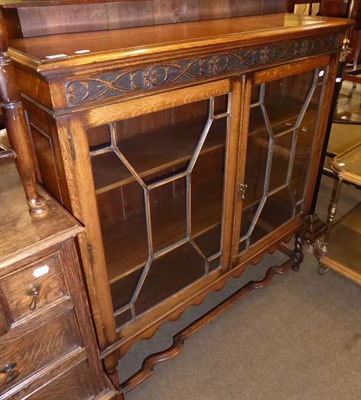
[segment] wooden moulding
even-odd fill
[[[231,76],[268,66],[280,64],[294,60],[337,51],[340,46],[340,34],[351,22],[347,20],[335,20],[327,19],[297,22],[293,15],[278,14],[274,16],[261,16],[208,21],[151,27],[146,27],[91,33],[81,33],[12,40],[10,52],[22,76],[22,81],[37,81],[35,86],[44,85],[46,79],[52,92],[52,99],[46,99],[46,106],[60,114],[64,112],[102,103],[167,89]],[[35,97],[26,83],[20,88],[26,95],[41,103],[45,100],[41,95]],[[67,55],[54,59],[45,58],[55,53]],[[85,48],[90,52],[79,55],[74,52]],[[268,28],[256,31],[254,27],[262,24]],[[36,78],[34,72],[39,73]]]
[[[290,61],[300,56],[311,56],[324,51],[336,50],[338,46],[338,33],[319,38],[285,42],[278,45],[273,45],[258,47],[253,47],[224,54],[215,54],[196,59],[187,59],[179,61],[165,63],[161,65],[152,65],[144,68],[127,71],[123,70],[106,73],[100,75],[88,76],[82,80],[73,79],[65,82],[65,90],[68,107],[75,107],[90,102],[116,97],[121,97],[131,93],[142,92],[186,82],[192,82],[206,77],[221,76],[248,71],[260,64],[274,64],[278,62]],[[303,46],[309,47],[309,50],[301,50]]]

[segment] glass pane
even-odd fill
[[[214,114],[217,115],[223,114],[227,112],[228,108],[228,95],[223,95],[225,96],[219,96],[214,99]]]
[[[189,181],[191,190],[191,237],[199,247],[203,254],[208,258],[220,251],[221,239],[221,229],[223,210],[223,198],[225,150],[224,147],[211,152],[201,152],[192,173]],[[226,135],[226,131],[224,126],[223,133],[224,141]]]
[[[209,261],[209,270],[210,272],[215,270],[219,268],[220,268],[221,264],[220,263],[221,260],[220,257],[217,258],[211,261]]]
[[[182,239],[185,239],[187,235],[186,214],[186,210],[185,177],[174,182],[171,182],[158,188],[152,189],[149,193],[151,214],[152,232],[154,253],[169,246]],[[175,190],[175,185],[177,182],[177,193]]]
[[[248,206],[244,207],[242,211],[241,228],[241,232],[240,237],[242,238],[248,234],[250,233],[250,229],[252,228],[252,223],[254,226],[256,213],[261,209],[261,201],[260,201],[253,203]]]
[[[289,162],[290,162],[291,148],[293,140],[294,132],[292,131],[280,136],[279,136],[274,139],[273,154],[271,160],[271,173],[270,178],[269,191],[272,191],[281,186],[287,183],[288,172]]]
[[[196,147],[199,137],[207,120],[208,105],[206,101],[196,103],[145,115],[118,123],[118,146],[140,176],[142,176],[147,183],[151,182],[149,175],[157,172],[164,172],[165,168],[178,166],[188,160]],[[181,119],[180,115],[185,115],[186,117]],[[159,179],[163,178],[161,173],[160,173]]]
[[[225,149],[228,125],[228,96],[221,96],[124,120],[88,130],[88,138],[106,259],[114,310],[114,316],[118,327],[131,321],[139,315],[216,269],[220,267],[223,210],[223,191],[226,154]]]
[[[244,183],[248,185],[242,207],[240,242],[239,240],[239,252],[243,252],[258,241],[302,211],[302,207],[304,192],[307,182],[307,175],[317,126],[318,110],[323,88],[325,71],[315,70],[255,86],[252,91],[245,175]]]
[[[138,315],[175,293],[179,291],[204,275],[205,267],[205,263],[203,259],[191,245],[187,243],[168,253],[152,263],[144,284],[135,305],[136,314]]]
[[[299,127],[297,137],[297,142],[295,150],[295,156],[291,182],[293,194],[296,202],[297,202],[303,199],[307,173],[309,166],[313,145],[313,140],[318,118],[318,109],[314,108],[316,104],[318,104],[321,98],[322,90],[323,86],[317,86],[311,100],[311,102]]]
[[[258,220],[257,221],[256,227],[251,237],[251,244],[255,243],[290,219],[293,215],[293,199],[291,195],[288,187],[281,190],[268,197]]]
[[[115,317],[116,326],[121,326],[125,324],[130,321],[131,321],[132,317],[132,315],[131,310],[128,309],[117,315]]]
[[[148,241],[146,219],[144,203],[144,193],[137,181],[132,183],[108,192],[100,193],[97,198],[99,215],[103,237],[103,241],[109,279],[111,283],[132,272],[144,266],[148,258]]]
[[[141,275],[142,270],[138,270],[126,276],[122,279],[116,281],[110,285],[111,295],[112,295],[114,311],[116,311],[121,308],[130,303],[131,299]]]
[[[265,122],[261,107],[258,106],[250,110],[250,124],[247,147],[247,153],[245,173],[245,181],[248,185],[244,202],[243,203],[241,230],[241,237],[247,234],[251,226],[254,217],[260,202],[264,194],[265,188],[267,169],[267,163],[270,141],[270,136],[265,126]]]

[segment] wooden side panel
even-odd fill
[[[70,211],[71,211],[70,199],[69,198],[67,180],[66,182],[63,163],[57,131],[56,122],[53,116],[45,110],[34,104],[26,98],[23,98],[24,106],[28,114],[35,153],[36,157],[37,171],[38,175],[37,178],[58,201]]]
[[[192,21],[196,21],[208,19],[283,12],[285,8],[286,0],[167,0],[161,0],[145,1],[87,4],[46,7],[19,8],[18,12],[22,27],[24,37],[39,36],[58,33],[88,31],[111,29]]]

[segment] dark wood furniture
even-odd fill
[[[337,211],[337,206],[343,183],[350,183],[359,187],[361,186],[361,142],[333,159],[331,163],[331,168],[337,176],[329,207],[327,223],[327,228],[325,234],[318,242],[315,248],[315,253],[319,260],[320,264],[319,273],[326,273],[330,268],[347,277],[360,285],[361,285],[361,252],[360,248],[361,236],[361,202],[352,210],[344,216],[335,224],[334,222]]]
[[[0,162],[0,201],[1,205],[0,226],[0,384],[0,400],[15,399],[47,400],[74,399],[80,400],[93,399],[105,400],[111,398],[115,393],[104,374],[84,290],[84,286],[74,241],[75,236],[83,233],[84,229],[52,199],[47,194],[41,193],[49,208],[49,216],[45,221],[34,220],[29,215],[25,196],[13,160],[2,160]]]
[[[151,25],[128,29],[98,30],[105,19],[110,24],[109,18],[87,19],[84,24],[60,23],[51,18],[60,8],[42,7],[30,8],[31,2],[21,1],[18,9],[9,1],[3,11],[9,31],[14,26],[9,23],[16,20],[22,29],[10,31],[10,52],[29,119],[36,153],[39,180],[87,229],[78,240],[99,344],[107,373],[118,387],[117,361],[136,340],[151,337],[163,322],[177,318],[189,305],[201,302],[210,291],[220,289],[230,277],[239,275],[250,265],[297,233],[295,249],[287,265],[297,270],[302,259],[302,232],[310,205],[335,76],[335,67],[348,21],[280,14],[201,21],[211,15],[198,6],[195,22],[152,26],[160,22],[171,22],[152,4],[153,20],[148,23],[132,19],[129,25]],[[102,2],[100,10],[114,6],[117,11],[127,3]],[[260,7],[260,2],[227,2],[234,12],[241,3]],[[207,317],[180,336],[181,341],[211,317]],[[127,23],[116,14],[113,29]],[[172,348],[168,355],[155,357],[158,361],[176,353]],[[42,19],[41,32],[35,22],[39,14]],[[275,11],[281,2],[267,2]],[[190,13],[175,20],[192,20]],[[63,6],[62,17],[71,12]]]

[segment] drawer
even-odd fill
[[[7,375],[8,382],[5,382],[6,375],[2,374],[2,378],[0,382],[0,394],[8,390],[30,376],[81,345],[81,341],[79,335],[73,310],[70,310],[57,317],[50,321],[44,323],[40,323],[32,330],[24,334],[19,327],[9,332],[0,339],[0,369],[7,367],[11,369]]]
[[[66,294],[67,290],[61,272],[61,254],[57,252],[32,264],[18,270],[6,276],[0,280],[0,297],[2,297],[9,312],[11,320],[15,321],[21,318],[39,310],[50,303]]]
[[[61,400],[65,399],[78,400],[85,400],[93,397],[94,392],[92,391],[91,376],[87,361],[83,361],[50,382],[39,390],[30,395],[27,399],[32,400]]]

